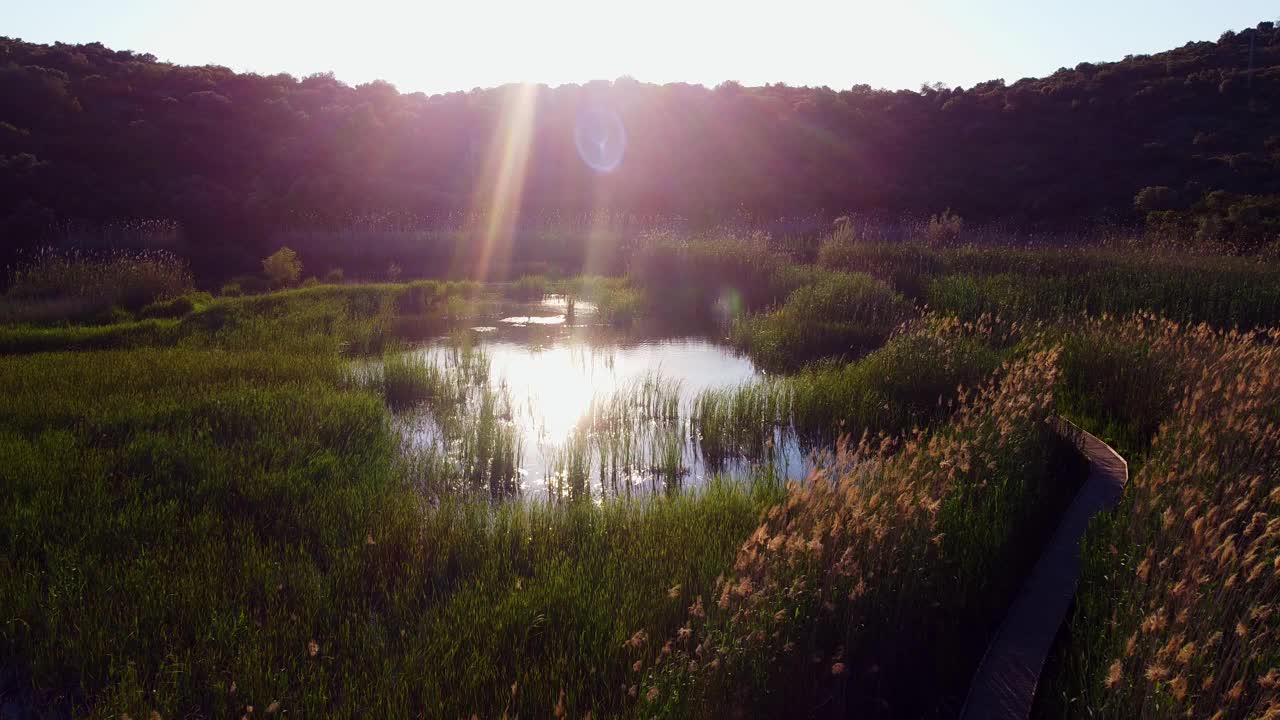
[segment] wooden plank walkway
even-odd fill
[[[1040,673],[1075,593],[1080,571],[1080,544],[1091,518],[1100,511],[1112,508],[1118,502],[1128,478],[1128,465],[1122,457],[1099,439],[1065,419],[1053,418],[1055,429],[1077,445],[1089,461],[1089,472],[1087,478],[1063,516],[1059,525],[1020,590],[987,650],[971,684],[961,715],[964,720],[1024,720],[1029,717]]]

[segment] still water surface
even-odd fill
[[[520,431],[519,489],[525,494],[540,495],[562,493],[571,446],[587,454],[592,497],[699,485],[715,473],[744,477],[761,463],[741,458],[709,465],[698,451],[697,433],[688,418],[695,397],[704,391],[734,387],[764,377],[750,359],[707,337],[624,334],[593,322],[594,308],[579,301],[569,315],[564,298],[554,297],[522,307],[490,325],[475,326],[477,341],[490,360],[489,382],[510,398],[510,418]],[[636,388],[656,381],[678,401],[679,419],[636,417],[623,437],[586,425],[585,419],[612,397],[634,396]],[[793,441],[779,431],[767,470],[783,477],[797,477],[807,470],[808,462]],[[453,349],[448,339],[438,339],[411,350],[443,366]],[[422,418],[421,442],[434,442],[429,418]],[[672,473],[677,452],[679,469]]]

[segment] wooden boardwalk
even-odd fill
[[[961,715],[964,720],[1024,720],[1029,717],[1040,673],[1075,593],[1080,571],[1080,544],[1091,518],[1100,511],[1112,508],[1118,502],[1128,478],[1128,465],[1122,457],[1099,439],[1066,420],[1054,417],[1055,429],[1075,442],[1089,461],[1089,474],[1023,585],[984,655],[970,687]]]

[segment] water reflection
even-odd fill
[[[793,478],[806,472],[808,464],[791,435],[773,427],[761,427],[761,438],[751,452],[709,454],[694,416],[697,397],[706,391],[732,388],[763,377],[750,360],[709,339],[696,337],[634,338],[591,324],[592,307],[579,303],[573,316],[566,313],[563,299],[552,298],[528,309],[525,315],[511,315],[472,338],[488,365],[487,390],[469,401],[492,403],[490,413],[510,431],[517,445],[515,485],[523,494],[539,496],[605,496],[678,488],[701,483],[714,473],[742,476],[762,471]],[[430,413],[406,417],[413,442],[446,449],[450,440]],[[415,356],[441,368],[458,361],[456,339],[440,339],[411,350]],[[470,415],[484,409],[477,405],[466,410]]]

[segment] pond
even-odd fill
[[[506,308],[499,320],[472,328],[473,351],[460,352],[458,337],[435,339],[408,351],[414,361],[476,377],[485,390],[469,395],[463,412],[474,418],[489,413],[492,431],[457,422],[442,422],[439,413],[419,412],[401,415],[402,434],[411,446],[443,452],[458,464],[471,466],[470,476],[486,475],[491,490],[499,484],[518,494],[536,496],[588,495],[595,498],[698,486],[715,474],[744,478],[758,472],[777,477],[797,477],[806,472],[810,464],[790,434],[762,426],[766,436],[757,452],[745,454],[708,453],[696,417],[699,400],[707,391],[730,390],[765,377],[748,358],[709,337],[623,332],[594,322],[594,308],[585,303],[570,304],[555,296],[516,308]],[[502,437],[509,437],[513,457],[500,463],[470,456],[502,447]],[[493,466],[511,464],[511,481],[495,483]],[[473,467],[489,461],[488,471]],[[488,367],[465,369],[470,362]]]

